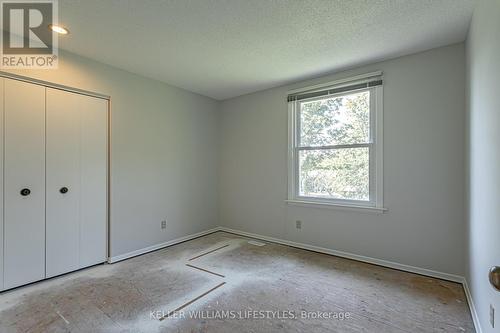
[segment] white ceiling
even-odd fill
[[[464,41],[476,0],[221,0],[59,0],[59,21],[70,29],[71,34],[60,38],[60,47],[74,53],[220,100],[312,77],[358,65],[391,58],[462,41]]]

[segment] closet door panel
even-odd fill
[[[78,269],[80,220],[80,193],[81,189],[80,168],[80,156],[81,150],[80,137],[81,127],[79,99],[78,95],[60,90],[47,88],[46,121],[46,214],[46,263],[47,277],[55,276]]]
[[[0,218],[0,290],[4,289],[3,288],[3,239],[4,241],[3,232],[4,228],[3,219],[3,187],[4,183],[3,176],[3,149],[4,127],[3,123],[4,117],[4,79],[0,77],[0,157]]]
[[[108,101],[102,99],[86,96],[81,96],[80,106],[82,123],[81,130],[81,213],[80,240],[80,262],[81,268],[106,261],[107,231],[107,130],[108,126],[107,119]]]
[[[47,278],[106,261],[107,220],[107,101],[101,99],[54,89],[47,89],[47,236]],[[66,193],[61,193],[61,188],[67,188]]]
[[[45,278],[45,87],[9,79],[4,79],[4,225],[4,289],[11,288]],[[29,189],[30,193],[25,193],[21,195],[21,189]]]

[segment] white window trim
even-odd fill
[[[374,174],[374,176],[370,176],[370,201],[364,201],[307,197],[298,195],[299,186],[298,167],[298,119],[298,102],[288,102],[288,198],[286,202],[291,205],[311,207],[369,211],[379,213],[386,211],[387,209],[383,207],[383,85],[379,86],[360,89],[357,91],[371,91],[370,97],[371,101],[375,107],[374,114],[371,114],[371,126],[374,128],[372,142],[364,145],[373,147],[370,151],[370,175]],[[356,77],[351,80],[346,79],[341,81],[342,86],[344,82],[355,83],[361,77],[365,77],[373,73]],[[334,86],[340,82],[335,82],[322,84],[321,87]],[[329,95],[333,97],[339,95],[345,95],[356,90]],[[305,91],[311,90],[311,87],[300,90]],[[317,97],[311,99],[317,99]]]

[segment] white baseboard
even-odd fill
[[[478,314],[475,307],[471,292],[468,285],[466,277],[465,279],[464,277],[462,282],[465,293],[469,307],[474,324],[477,333],[482,333],[482,330]]]
[[[216,232],[221,229],[217,227],[212,229],[189,235],[172,240],[133,251],[123,254],[116,256],[111,257],[108,259],[108,263],[114,263],[140,255],[170,246],[183,242],[196,238],[209,234]]]
[[[416,267],[398,263],[380,259],[359,255],[337,250],[330,249],[307,244],[280,239],[247,232],[224,227],[219,227],[219,230],[240,235],[272,242],[299,248],[346,258],[368,263],[418,274],[456,282],[462,283],[464,279],[462,276]]]
[[[386,267],[442,279],[460,283],[466,286],[464,277],[447,273],[417,267],[398,263],[381,259],[354,254],[347,252],[301,243],[291,241],[238,230],[220,226],[208,230],[182,237],[162,243],[154,245],[109,258],[107,262],[113,263],[153,251],[206,235],[219,231],[222,231],[262,240],[303,249],[332,255]]]

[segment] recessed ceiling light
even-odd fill
[[[51,30],[55,32],[60,34],[64,34],[64,35],[69,33],[69,31],[65,28],[61,26],[50,24],[49,27]]]

